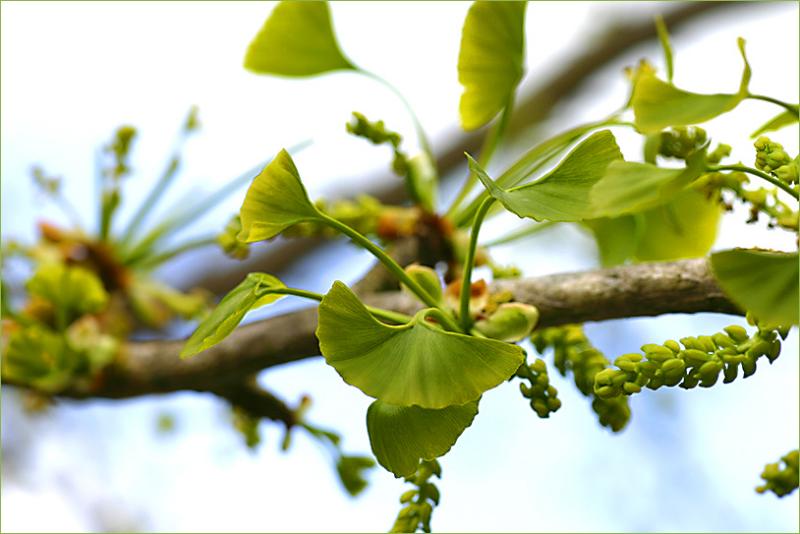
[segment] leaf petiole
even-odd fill
[[[788,103],[775,98],[763,95],[751,94],[748,93],[746,98],[765,101],[769,102],[784,108],[795,115],[800,115],[800,105]]]
[[[756,169],[742,165],[724,165],[722,166],[709,166],[705,169],[709,172],[726,171],[735,171],[747,173],[761,178],[767,181],[791,195],[796,200],[800,199],[800,195],[790,185],[775,177]]]
[[[471,293],[471,278],[477,245],[478,237],[482,223],[487,213],[495,200],[492,196],[483,201],[476,212],[470,237],[469,245],[463,268],[462,283],[460,294],[460,309],[459,317],[463,331],[468,332],[470,331],[472,321],[469,312],[469,308]]]

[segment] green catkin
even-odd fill
[[[661,131],[659,153],[661,156],[680,159],[686,159],[689,155],[702,147],[707,142],[707,135],[704,129],[694,126],[684,126],[682,127],[676,127]]]
[[[756,151],[755,167],[765,172],[772,173],[777,169],[791,163],[792,159],[786,152],[780,143],[774,142],[765,136],[760,136],[754,143]]]
[[[561,406],[561,402],[557,397],[557,391],[555,387],[550,384],[546,365],[544,360],[537,358],[531,365],[523,364],[518,370],[516,376],[529,381],[530,385],[526,385],[524,381],[520,383],[520,390],[523,396],[530,400],[531,409],[541,418],[549,418],[550,414],[557,411]]]
[[[740,368],[744,379],[755,372],[757,359],[765,355],[771,364],[778,356],[781,348],[780,339],[785,339],[789,329],[777,327],[765,327],[758,325],[755,333],[750,336],[742,326],[732,325],[711,336],[684,337],[678,342],[670,340],[661,345],[647,344],[640,347],[644,355],[637,353],[625,354],[616,359],[614,364],[617,368],[607,368],[594,376],[594,392],[600,398],[611,399],[640,392],[644,388],[655,390],[663,386],[671,387],[678,386],[687,389],[714,386],[721,377],[724,384],[736,380]],[[751,324],[756,323],[749,316]]]
[[[781,462],[772,463],[766,465],[760,477],[766,482],[762,485],[757,487],[756,491],[761,494],[771,491],[780,498],[790,494],[797,489],[800,482],[800,474],[799,470],[800,458],[800,450],[793,450],[781,458]]]
[[[413,484],[416,488],[404,492],[400,498],[400,503],[404,505],[401,509],[390,531],[391,532],[413,533],[419,530],[428,533],[432,532],[430,524],[433,508],[439,504],[440,494],[437,486],[430,481],[431,477],[441,478],[441,467],[437,460],[422,460],[415,475],[404,478],[406,482]]]
[[[608,399],[598,396],[594,391],[594,383],[595,375],[608,367],[610,363],[607,358],[588,341],[580,325],[567,325],[567,326],[547,328],[533,332],[531,340],[540,355],[549,347],[554,348],[554,364],[562,376],[566,376],[571,371],[576,386],[582,394],[592,399],[592,408],[598,416],[600,424],[616,432],[621,431],[629,421],[631,414],[627,399],[623,397]]]

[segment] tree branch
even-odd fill
[[[185,390],[217,392],[235,390],[251,375],[260,370],[318,355],[319,350],[315,332],[317,324],[316,307],[270,318],[243,326],[218,345],[188,360],[180,360],[178,356],[184,342],[180,340],[131,343],[120,361],[107,369],[90,391],[78,390],[65,392],[62,396],[77,398],[97,397],[120,398]],[[740,310],[725,297],[712,276],[707,258],[672,262],[640,264],[586,272],[559,274],[524,279],[499,281],[491,286],[491,291],[510,291],[516,301],[534,305],[540,310],[540,327],[639,316],[655,316],[660,314],[709,312],[741,314]],[[400,291],[365,295],[364,299],[368,304],[404,313],[412,313],[420,307],[418,302]]]

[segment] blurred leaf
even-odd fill
[[[417,406],[405,407],[396,406],[377,400],[370,405],[367,414],[367,426],[371,447],[379,463],[398,478],[412,476],[417,470],[420,460],[432,460],[447,453],[466,428],[470,426],[478,411],[478,402],[474,401],[461,405],[448,406],[442,409],[425,409]]]
[[[341,455],[336,464],[336,469],[343,486],[350,496],[356,496],[364,490],[368,484],[363,472],[374,467],[375,463],[372,458],[363,456],[349,456]]]
[[[592,188],[604,175],[609,165],[615,161],[622,160],[622,156],[611,131],[604,130],[591,135],[574,149],[549,173],[537,181],[504,191],[497,185],[473,159],[469,158],[470,170],[476,174],[492,196],[501,202],[510,211],[521,217],[527,217],[539,220],[564,221],[576,221],[591,217],[593,212],[589,196]]]
[[[242,230],[237,238],[245,242],[251,242],[269,239],[277,235],[285,229],[297,223],[320,218],[319,213],[309,199],[293,161],[285,149],[280,151],[253,181],[246,194],[240,213]]]
[[[582,223],[593,233],[597,247],[602,267],[610,267],[622,264],[628,259],[634,256],[638,240],[636,218],[632,215],[623,215],[619,217],[590,219]]]
[[[649,209],[668,201],[680,192],[690,183],[705,171],[705,153],[699,150],[687,159],[685,168],[663,168],[646,163],[615,161],[609,165],[604,176],[596,184],[589,195],[597,216],[609,217]]]
[[[658,37],[664,54],[667,73],[667,78],[668,82],[672,82],[674,69],[673,64],[673,53],[668,30],[662,16],[658,15],[655,20]]]
[[[642,261],[663,261],[704,256],[712,247],[716,239],[718,226],[722,213],[722,206],[714,199],[709,199],[702,193],[688,188],[667,203],[641,213],[641,229],[636,250],[636,259]]]
[[[203,351],[220,342],[232,332],[244,317],[247,312],[274,302],[285,295],[269,293],[271,289],[277,289],[287,287],[275,277],[264,273],[250,273],[241,283],[224,297],[206,319],[201,322],[196,330],[188,340],[181,352],[180,357],[185,358]]]
[[[654,133],[670,126],[682,126],[702,123],[733,109],[747,96],[751,72],[744,50],[744,40],[740,38],[737,43],[744,62],[744,69],[741,80],[739,91],[733,94],[701,94],[685,91],[659,79],[651,72],[643,72],[636,80],[631,103],[634,111],[636,128],[643,133]]]
[[[422,310],[407,325],[389,326],[376,320],[351,290],[337,280],[323,299],[319,308],[319,323],[317,331],[321,352],[347,383],[355,386],[368,395],[398,406],[418,405],[425,408],[438,409],[475,400],[485,391],[498,385],[513,375],[524,359],[524,351],[516,345],[444,331],[426,318],[430,310]]]
[[[273,10],[266,22],[248,47],[244,62],[245,68],[256,73],[289,76],[311,76],[330,71],[346,69],[355,70],[356,68],[344,55],[340,49],[333,30],[328,2],[314,1],[281,1]]]
[[[508,105],[524,71],[524,26],[526,2],[475,1],[470,8],[464,23],[458,62],[459,81],[464,87],[459,106],[461,122],[464,130],[474,130],[484,125]]]
[[[798,122],[800,118],[797,113],[793,113],[787,110],[786,110],[769,120],[757,130],[751,134],[751,138],[755,138],[765,133],[775,131],[794,123]]]
[[[26,287],[31,295],[39,297],[53,304],[57,315],[61,314],[65,322],[62,326],[66,326],[80,314],[98,312],[106,306],[108,299],[108,295],[99,278],[92,272],[81,267],[70,267],[58,262],[42,264],[27,282]]]
[[[745,310],[753,313],[757,319],[771,325],[785,326],[798,324],[798,275],[798,253],[789,253],[760,250],[735,249],[712,254],[711,261],[714,273],[725,294],[734,302]]]
[[[2,374],[4,378],[30,385],[42,391],[54,393],[64,388],[70,381],[73,369],[79,364],[77,357],[69,348],[64,337],[42,326],[36,324],[15,330],[4,340],[2,364]]]

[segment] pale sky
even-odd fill
[[[190,105],[198,105],[203,128],[185,151],[186,168],[170,201],[193,189],[211,190],[285,147],[310,138],[314,144],[295,158],[312,196],[360,191],[371,171],[387,167],[386,153],[345,135],[343,126],[353,109],[381,118],[413,139],[409,121],[391,92],[355,74],[335,74],[308,81],[255,76],[241,68],[244,49],[271,9],[271,2],[57,2],[3,2],[1,22],[2,238],[33,239],[34,221],[42,216],[60,220],[58,210],[40,205],[27,174],[34,162],[65,178],[67,194],[83,214],[94,213],[93,153],[120,123],[135,124],[141,134],[132,158],[137,171],[127,198],[141,198],[164,164],[179,125]],[[535,418],[512,383],[487,393],[475,423],[443,459],[442,504],[434,511],[433,530],[448,531],[782,531],[798,529],[798,494],[782,499],[754,494],[762,468],[798,445],[798,351],[796,330],[773,366],[762,364],[754,377],[706,390],[647,392],[632,398],[633,421],[622,435],[611,435],[598,425],[588,403],[568,381],[553,377],[565,407],[546,421]],[[288,454],[279,453],[280,431],[264,423],[264,445],[252,454],[229,425],[223,404],[210,397],[186,393],[169,397],[63,405],[34,419],[19,413],[15,402],[3,402],[2,444],[26,470],[3,470],[2,531],[82,531],[114,528],[169,531],[378,531],[390,528],[404,485],[382,469],[372,471],[368,491],[353,500],[340,489],[323,449],[302,435]],[[455,68],[461,26],[468,2],[399,3],[345,2],[331,6],[341,46],[357,64],[387,77],[408,97],[435,142],[456,129],[459,87]],[[735,37],[744,36],[754,73],[750,89],[790,101],[798,101],[798,5],[784,2],[700,19],[673,38],[677,85],[698,92],[734,92],[742,70]],[[656,4],[531,3],[527,17],[528,71],[523,88],[535,86],[577,46],[588,46],[593,27],[613,18],[657,11]],[[341,432],[348,452],[369,452],[364,415],[370,399],[347,385],[318,358],[264,372],[263,382],[292,403],[305,392],[315,397],[311,420]],[[636,350],[642,343],[712,332],[737,320],[730,317],[703,314],[589,324],[588,335],[610,355]],[[597,264],[591,241],[575,229],[567,228],[496,251],[500,262],[517,262],[528,275],[588,268]],[[546,127],[555,130],[604,116],[624,102],[627,88],[621,69],[646,55],[664,69],[656,42],[635,49],[596,76]],[[734,145],[734,157],[748,161],[753,155],[749,133],[779,110],[762,102],[745,102],[740,111],[708,123],[710,137]],[[303,264],[294,276],[323,291],[336,277],[352,281],[369,262],[344,245],[327,249]],[[793,249],[793,236],[745,225],[739,212],[725,219],[716,248],[757,245]],[[190,230],[199,234],[220,228],[241,203],[242,192]],[[165,410],[177,416],[178,431],[169,437],[155,434],[155,418]],[[790,127],[772,136],[793,153],[798,149],[798,132]],[[635,136],[617,133],[626,157],[639,156]],[[511,216],[488,225],[487,237],[518,221]],[[499,171],[508,160],[498,160],[490,169]]]

